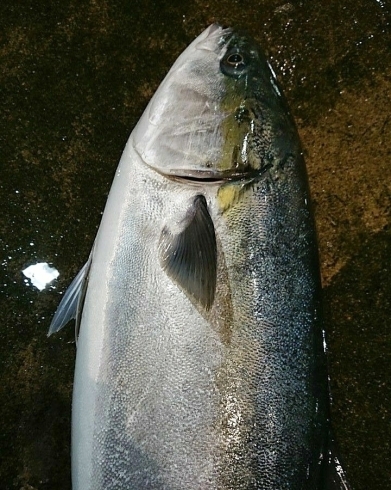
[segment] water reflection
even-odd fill
[[[58,270],[53,267],[50,267],[48,263],[44,262],[41,262],[36,264],[31,265],[22,271],[22,272],[27,279],[23,281],[27,284],[25,285],[30,285],[30,283],[36,287],[40,291],[44,290],[51,282],[59,276]]]

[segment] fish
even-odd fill
[[[75,318],[78,335],[72,409],[72,481],[74,490],[211,490],[346,490],[350,488],[338,455],[331,429],[325,337],[322,324],[321,289],[316,233],[303,153],[296,126],[271,64],[253,39],[239,30],[213,24],[198,36],[177,59],[149,103],[130,136],[117,169],[90,257],[63,297],[49,328],[50,335]]]

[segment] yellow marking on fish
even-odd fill
[[[237,198],[236,199],[237,190],[234,185],[230,184],[226,184],[219,188],[217,197],[218,199],[219,206],[221,211],[222,212],[226,211],[233,203]]]
[[[226,115],[221,124],[221,128],[223,144],[220,161],[216,163],[216,168],[220,171],[234,170],[238,173],[250,169],[259,169],[261,165],[258,156],[254,147],[254,136],[257,130],[257,122],[254,114],[255,100],[251,98],[246,98],[243,93],[235,93],[228,83],[228,90],[220,105],[222,111]]]
[[[247,136],[251,129],[249,123],[238,120],[237,115],[244,103],[245,102],[238,97],[229,97],[229,104],[226,100],[222,105],[222,110],[228,114],[222,123],[222,130],[224,145],[222,151],[222,157],[218,165],[219,170],[221,171],[238,168],[247,164],[245,152],[243,152],[243,147],[247,138]]]
[[[228,209],[233,205],[238,202],[239,199],[244,186],[245,185],[235,182],[230,182],[220,187],[217,194],[217,198],[221,212],[225,212]]]

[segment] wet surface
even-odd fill
[[[0,95],[0,194],[2,205],[0,217],[0,309],[2,316],[0,339],[0,489],[70,490],[70,408],[75,350],[72,327],[47,340],[46,333],[62,292],[86,260],[98,226],[113,174],[128,136],[152,94],[180,52],[212,21],[244,28],[260,42],[268,54],[287,95],[298,124],[305,150],[317,220],[325,300],[325,319],[328,332],[334,425],[343,458],[355,490],[383,490],[391,488],[391,390],[390,386],[391,344],[391,173],[390,169],[391,149],[391,2],[387,0],[331,2],[312,1],[292,2],[209,1],[185,5],[181,2],[118,1],[113,4],[102,0],[60,1],[3,0],[0,6]],[[20,271],[37,262],[47,262],[61,272],[53,287],[39,292]]]

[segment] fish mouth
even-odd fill
[[[216,23],[209,26],[200,37],[198,42],[195,47],[198,50],[215,51],[216,47],[216,40],[219,46],[226,44],[228,39],[233,35],[233,29]]]
[[[176,173],[165,173],[162,175],[171,180],[196,184],[218,184],[233,181],[237,181],[241,182],[254,180],[258,178],[262,172],[258,169],[249,168],[244,170],[234,169],[222,171],[208,170],[185,170],[179,169],[174,172]]]

